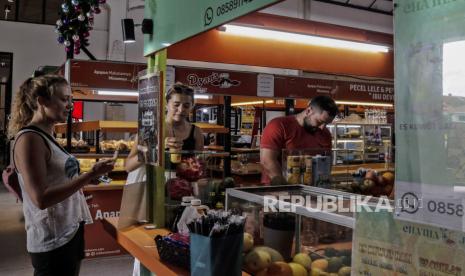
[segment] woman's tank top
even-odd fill
[[[79,227],[80,222],[92,223],[92,218],[82,190],[78,191],[61,202],[42,210],[35,206],[25,190],[24,181],[22,175],[18,172],[18,179],[22,190],[23,202],[23,209],[25,220],[25,225],[27,236],[27,250],[32,253],[48,252],[65,244],[73,238]],[[52,137],[38,128],[33,127],[29,127],[18,132],[15,141],[24,133],[31,132],[41,135],[50,150],[51,154],[50,159],[46,162],[47,171],[46,182],[48,186],[57,186],[65,184],[79,175],[79,163],[75,157],[66,152],[63,148],[58,145]]]

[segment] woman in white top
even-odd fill
[[[27,249],[31,256],[35,276],[40,275],[78,275],[81,261],[84,255],[83,223],[91,223],[92,219],[81,188],[85,185],[91,183],[97,184],[96,178],[111,171],[114,166],[114,160],[106,160],[98,162],[93,166],[90,172],[79,175],[79,162],[56,143],[52,136],[55,123],[64,122],[72,109],[72,94],[67,81],[60,76],[46,75],[29,79],[25,81],[16,95],[13,105],[12,116],[9,126],[9,136],[15,138],[12,157],[18,174],[18,179],[22,189],[23,207],[27,237]]]

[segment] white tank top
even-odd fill
[[[25,225],[27,236],[27,250],[32,253],[48,252],[65,244],[73,238],[78,229],[80,222],[92,223],[92,218],[84,196],[81,189],[61,202],[54,205],[43,210],[34,205],[29,196],[25,191],[23,178],[18,172],[18,179],[22,190],[23,202],[23,209],[25,220]],[[58,186],[70,181],[79,175],[79,163],[76,158],[68,153],[61,147],[50,140],[45,133],[29,129],[24,129],[17,133],[15,141],[22,133],[29,132],[33,132],[41,135],[48,144],[51,154],[50,158],[46,164],[47,170],[46,183],[50,186]]]

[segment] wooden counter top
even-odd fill
[[[143,226],[131,226],[124,229],[117,230],[118,218],[105,218],[102,222],[105,229],[117,242],[133,256],[139,260],[146,268],[156,275],[170,276],[183,275],[190,275],[189,271],[183,269],[163,262],[161,261],[155,244],[154,237],[157,235],[166,235],[170,233],[170,231],[163,229],[146,230]],[[243,271],[242,276],[248,276],[250,275],[244,272]],[[241,255],[236,257],[241,258]]]
[[[181,268],[165,263],[161,262],[156,247],[154,239],[155,235],[166,235],[170,233],[170,231],[163,229],[146,230],[143,226],[133,226],[123,229],[117,230],[118,218],[105,218],[102,222],[106,231],[110,233],[123,248],[136,258],[148,269],[156,275],[170,276],[168,275],[189,275],[189,272]]]

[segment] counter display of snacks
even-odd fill
[[[227,209],[247,216],[244,238],[244,260],[243,267],[244,271],[257,275],[265,275],[274,271],[300,271],[302,275],[306,275],[310,272],[333,273],[339,273],[339,275],[350,275],[352,240],[353,230],[355,226],[354,210],[350,207],[352,194],[301,185],[289,185],[287,186],[280,186],[233,188],[226,190],[226,205]],[[338,200],[338,206],[343,207],[335,210],[324,208],[320,201],[326,197],[331,197]]]

